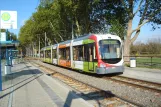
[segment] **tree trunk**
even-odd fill
[[[78,20],[76,19],[77,32],[77,35],[81,36],[80,35],[80,26]]]
[[[125,36],[127,36],[124,42],[124,61],[127,65],[129,63],[130,59],[129,55],[130,57],[130,53],[131,39],[132,25],[132,19],[128,21],[127,35]]]
[[[130,45],[131,45],[129,40],[126,39],[124,43],[124,63],[127,64],[128,64],[130,60],[130,56],[129,58],[130,54]]]

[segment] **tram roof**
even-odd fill
[[[57,44],[56,44],[49,46],[47,46],[41,49],[42,50],[49,48],[51,48],[51,46],[54,47],[55,45],[57,48],[58,44],[61,45],[71,43],[72,40],[74,41],[72,42],[80,41],[78,40],[83,40],[88,38],[92,35],[100,36],[105,35],[109,36],[113,36],[117,37],[117,35],[107,34],[87,34],[80,36],[77,38],[70,40],[64,41]]]

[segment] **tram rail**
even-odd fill
[[[141,80],[136,79],[127,77],[119,76],[115,76],[111,77],[102,77],[105,79],[120,83],[124,84],[138,88],[145,90],[153,91],[159,93],[161,93],[161,84],[147,81]]]
[[[75,79],[66,75],[49,68],[46,67],[35,62],[34,63],[32,62],[36,66],[42,70],[48,73],[46,74],[49,75],[61,81],[70,87],[74,90],[80,93],[82,94],[80,95],[87,97],[89,99],[97,102],[98,106],[107,107],[107,106],[110,107],[120,107],[124,106],[128,107],[143,106],[127,99],[121,97],[113,94],[107,91],[100,89],[99,88],[83,82]]]

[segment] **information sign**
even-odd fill
[[[0,11],[0,19],[1,17],[0,22],[0,28],[3,29],[17,29],[17,11]]]

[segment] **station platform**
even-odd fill
[[[37,68],[31,65],[30,63],[23,62],[12,66],[12,73],[6,76],[5,77],[3,80],[3,91],[0,92],[0,107],[92,107],[94,106],[83,99],[68,87],[62,84],[61,83],[61,82],[47,75],[42,71],[41,71]]]
[[[125,67],[125,71],[124,72],[121,76],[128,77],[136,79],[143,80],[147,81],[161,84],[161,70],[157,69],[144,68],[134,67],[136,68]]]

